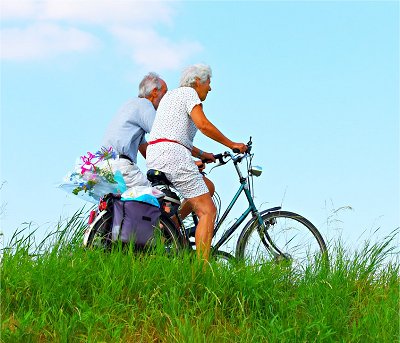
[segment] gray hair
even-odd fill
[[[157,88],[157,90],[161,90],[162,87],[161,80],[160,76],[156,73],[152,72],[150,72],[143,78],[139,85],[139,90],[138,97],[143,98],[149,96],[154,88]]]
[[[196,64],[194,65],[188,66],[188,67],[184,69],[181,75],[180,86],[185,86],[192,87],[198,77],[201,83],[205,83],[212,76],[212,72],[210,66],[203,64]]]

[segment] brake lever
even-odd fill
[[[213,166],[212,167],[209,172],[210,173],[213,169],[222,165],[224,165],[229,161],[224,161],[224,157],[230,156],[231,155],[227,152],[223,153],[215,154],[214,157],[216,159],[215,163],[217,164]]]
[[[217,155],[213,155],[216,161],[217,159],[220,164],[223,162],[222,158],[222,154],[215,154]],[[215,160],[214,162],[216,162]]]

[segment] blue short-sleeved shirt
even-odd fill
[[[156,112],[152,103],[147,98],[133,98],[124,104],[113,118],[104,136],[102,145],[106,147],[112,147],[116,153],[127,155],[136,163],[137,159],[138,146],[146,142],[145,138],[145,134],[150,132],[155,118]]]

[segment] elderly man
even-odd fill
[[[113,118],[105,134],[102,145],[106,147],[112,147],[117,154],[117,158],[109,161],[114,172],[118,170],[122,173],[127,188],[138,186],[149,186],[150,184],[145,176],[140,170],[137,165],[137,154],[138,150],[146,159],[146,153],[147,143],[145,139],[145,134],[150,132],[153,124],[158,106],[162,98],[167,91],[167,86],[164,80],[162,80],[158,74],[151,72],[142,79],[139,85],[139,92],[138,96],[127,101]]]

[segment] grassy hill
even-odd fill
[[[67,225],[33,250],[32,236],[23,237],[22,233],[16,234],[10,247],[4,249],[1,265],[1,341],[9,342],[247,342],[399,342],[399,259],[389,257],[397,251],[393,241],[398,231],[381,243],[372,245],[366,242],[359,252],[348,254],[339,243],[330,248],[330,267],[319,263],[303,271],[294,270],[288,265],[269,263],[251,268],[244,263],[222,264],[213,260],[205,267],[189,254],[169,257],[160,253],[142,254],[116,249],[109,253],[85,250],[80,246],[83,221],[74,217]]]

